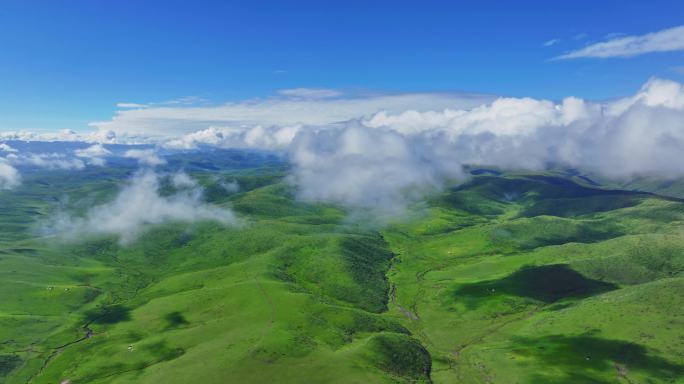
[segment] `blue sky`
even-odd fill
[[[626,58],[585,58],[549,61],[553,57],[599,42],[625,35],[640,35],[684,25],[684,1],[584,1],[560,2],[524,1],[169,1],[9,1],[0,4],[0,130],[85,129],[89,121],[110,119],[120,102],[142,103],[161,102],[190,96],[203,98],[215,103],[274,95],[277,90],[300,87],[395,92],[456,91],[555,99],[571,95],[592,99],[605,99],[631,94],[652,76],[684,81],[684,51],[650,53]]]

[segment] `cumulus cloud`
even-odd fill
[[[90,164],[100,166],[104,166],[106,163],[104,157],[111,155],[111,152],[104,147],[103,145],[99,144],[94,144],[92,146],[74,151],[74,154],[78,157],[87,159]]]
[[[19,172],[13,167],[4,160],[5,159],[0,158],[0,190],[4,190],[11,189],[16,187],[20,184],[21,180]]]
[[[18,152],[16,149],[5,143],[0,143],[0,152],[14,153]]]
[[[145,138],[131,136],[124,134],[119,137],[112,130],[99,130],[87,132],[76,132],[68,129],[57,132],[36,132],[21,130],[23,131],[0,131],[0,140],[30,141],[51,142],[65,141],[70,142],[101,143],[115,143],[119,142],[134,143],[145,143]]]
[[[628,36],[612,38],[606,41],[589,45],[585,47],[554,58],[553,60],[558,60],[584,58],[630,57],[655,52],[663,52],[684,50],[684,25],[671,28],[638,36]]]
[[[371,209],[377,214],[392,216],[398,214],[409,200],[435,188],[439,188],[445,179],[462,177],[461,165],[448,147],[441,146],[439,140],[428,140],[421,136],[408,137],[392,130],[370,129],[359,124],[354,124],[344,128],[306,132],[296,138],[291,149],[291,160],[295,166],[293,178],[300,189],[300,197],[308,201],[320,201],[337,203],[354,208]]]
[[[672,81],[652,79],[635,95],[606,103],[597,103],[569,97],[558,103],[528,98],[500,98],[491,103],[467,110],[381,112],[362,120],[348,123],[343,127],[306,127],[296,135],[289,147],[290,159],[293,164],[293,178],[304,200],[334,202],[353,208],[370,209],[385,215],[399,212],[414,198],[438,190],[447,179],[460,179],[463,164],[493,166],[508,169],[543,170],[556,166],[572,167],[616,179],[624,179],[640,175],[654,175],[664,178],[683,177],[684,170],[684,86]]]
[[[226,225],[236,225],[238,221],[230,210],[205,203],[202,199],[202,189],[197,186],[188,175],[178,174],[171,176],[173,185],[180,181],[176,193],[162,196],[160,192],[161,181],[165,177],[148,169],[135,174],[112,201],[92,208],[84,216],[76,217],[60,213],[48,227],[47,232],[62,234],[68,237],[81,236],[85,234],[110,234],[119,236],[122,245],[130,243],[151,226],[167,222],[185,222],[214,221]]]
[[[83,149],[79,149],[75,151],[76,156],[81,157],[102,157],[106,156],[111,155],[111,152],[105,148],[100,144],[96,144],[89,147]]]
[[[283,126],[272,126],[266,127],[259,125],[254,126],[226,127],[219,127],[213,126],[206,129],[190,133],[177,138],[171,139],[162,143],[163,147],[178,149],[194,149],[200,146],[206,145],[225,148],[250,148],[273,149],[279,150],[286,149],[303,126],[299,125]]]
[[[157,155],[155,150],[151,149],[130,149],[125,152],[123,156],[129,158],[137,159],[139,164],[142,165],[154,167],[160,165],[166,164],[165,160]]]
[[[571,97],[559,103],[533,99],[501,98],[489,104],[466,111],[450,111],[418,113],[411,111],[395,114],[380,113],[365,121],[365,125],[372,128],[383,127],[410,135],[419,133],[433,135],[440,134],[440,140],[446,140],[461,163],[497,166],[507,168],[542,169],[553,164],[589,170],[611,177],[627,177],[643,174],[651,174],[666,177],[684,176],[684,167],[679,159],[684,155],[684,89],[680,83],[652,78],[635,95],[607,103],[594,103]]]

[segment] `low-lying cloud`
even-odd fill
[[[99,136],[120,138],[141,137],[149,130],[148,141],[163,147],[189,150],[208,146],[228,148],[254,148],[275,150],[287,153],[293,166],[291,179],[296,183],[301,198],[308,201],[332,202],[355,208],[400,212],[408,202],[440,188],[449,180],[463,178],[462,165],[492,166],[507,169],[541,170],[556,167],[575,168],[613,179],[626,179],[641,175],[665,178],[684,177],[684,87],[678,82],[652,78],[634,95],[606,102],[594,102],[572,97],[557,101],[522,98],[495,98],[476,95],[421,94],[348,98],[344,95],[320,90],[291,90],[278,98],[247,101],[212,107],[176,106],[149,106],[145,108],[121,110],[110,122],[95,124],[117,133],[113,136],[100,131]],[[136,150],[126,153],[151,167],[163,161],[152,150]]]
[[[76,158],[71,158],[59,153],[37,153],[15,154],[13,153],[5,157],[13,164],[18,165],[23,165],[55,170],[81,170],[85,168],[86,164],[83,160]]]
[[[108,150],[101,144],[95,144],[83,149],[79,149],[74,152],[77,157],[83,158],[87,160],[89,164],[94,165],[100,166],[104,166],[106,163],[105,157],[110,156],[112,153]]]
[[[166,164],[166,160],[158,156],[154,149],[130,149],[124,153],[123,157],[128,158],[136,159],[140,165],[153,167]]]
[[[12,189],[18,186],[21,182],[21,178],[19,172],[13,167],[4,160],[5,159],[0,158],[0,190]]]
[[[345,128],[315,131],[308,131],[298,136],[291,146],[291,160],[294,165],[293,178],[300,189],[300,197],[307,201],[317,201],[338,203],[352,208],[371,209],[383,216],[392,216],[401,213],[407,202],[441,186],[446,179],[462,177],[461,166],[454,154],[438,142],[421,136],[408,137],[395,131],[382,129],[370,129],[360,124],[351,124]]]
[[[236,225],[237,220],[232,212],[228,209],[205,203],[202,198],[202,190],[188,175],[181,173],[169,176],[176,190],[172,195],[161,195],[160,190],[162,180],[165,176],[148,169],[140,171],[134,175],[111,202],[91,208],[82,216],[73,216],[62,213],[56,216],[53,222],[47,226],[47,232],[73,237],[91,234],[107,234],[119,236],[121,244],[128,244],[153,225],[169,222],[185,222],[214,221],[226,225]]]

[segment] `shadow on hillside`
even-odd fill
[[[182,314],[181,312],[176,311],[168,314],[164,317],[167,323],[167,329],[172,328],[180,327],[181,326],[188,325],[189,323]]]
[[[617,289],[616,285],[587,278],[564,264],[524,267],[504,278],[463,285],[454,292],[455,299],[464,302],[470,308],[477,307],[484,299],[498,295],[509,295],[527,298],[549,303],[553,303],[559,300],[569,298],[582,298]]]
[[[657,356],[649,355],[648,351],[644,346],[620,340],[605,339],[588,335],[576,336],[552,335],[539,338],[513,338],[513,345],[517,346],[513,352],[518,355],[533,359],[541,366],[547,368],[557,368],[563,370],[563,377],[550,377],[546,372],[553,372],[553,369],[549,369],[539,373],[532,382],[577,383],[598,383],[603,382],[600,375],[624,377],[629,377],[631,372],[638,372],[653,378],[673,380],[684,376],[684,365],[676,364]]]
[[[119,305],[115,305],[109,307],[99,308],[86,312],[85,317],[86,324],[113,324],[125,321],[129,321],[131,318],[130,313],[130,309]]]
[[[5,355],[0,355],[0,378],[6,377],[10,373],[22,363],[22,359],[18,355],[12,354],[7,354]]]
[[[122,374],[127,374],[134,378],[127,382],[139,382],[144,369],[154,365],[178,358],[185,354],[185,350],[181,348],[169,346],[165,340],[139,345],[134,345],[132,351],[139,351],[142,353],[136,354],[131,354],[131,358],[111,363],[107,360],[101,360],[102,364],[97,367],[97,369],[86,371],[89,375],[81,378],[78,382],[88,383],[97,381],[100,382],[110,382],[113,377]]]

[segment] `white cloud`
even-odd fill
[[[627,36],[614,38],[603,42],[593,44],[557,57],[552,60],[584,58],[630,57],[655,52],[663,52],[684,50],[684,25],[671,28],[638,36]]]
[[[91,146],[83,149],[74,150],[74,154],[78,157],[87,159],[90,164],[100,166],[104,166],[106,163],[104,157],[111,155],[111,152],[105,148],[100,144],[95,144]]]
[[[144,109],[131,109],[121,110],[109,121],[91,123],[92,126],[104,131],[111,131],[122,140],[136,140],[143,141],[142,137],[160,139],[173,139],[184,135],[214,127],[237,129],[258,126],[266,127],[275,126],[322,125],[332,124],[372,114],[382,110],[398,112],[408,109],[423,111],[450,107],[462,109],[469,108],[494,100],[493,96],[479,95],[436,93],[413,93],[415,94],[366,95],[344,98],[310,99],[282,97],[237,102],[214,106],[150,106]]]
[[[32,166],[54,170],[80,170],[85,168],[85,163],[79,159],[66,157],[65,155],[57,153],[28,153],[26,154],[9,154],[6,158],[11,163],[15,165],[23,165]]]
[[[341,92],[333,89],[319,88],[294,88],[292,89],[287,89],[279,90],[278,93],[283,96],[291,97],[295,98],[312,99],[318,99],[333,98],[342,96],[344,94]]]
[[[0,190],[5,190],[14,188],[18,186],[21,182],[21,178],[19,172],[13,167],[4,160],[5,159],[0,158]]]
[[[17,151],[16,149],[5,143],[0,143],[0,152],[16,153]]]
[[[446,141],[457,158],[463,163],[497,166],[507,168],[541,169],[550,164],[558,164],[597,172],[610,177],[628,177],[644,174],[658,175],[662,177],[684,176],[684,165],[680,160],[684,154],[684,87],[680,83],[652,78],[636,95],[607,103],[594,103],[570,97],[557,104],[545,100],[501,98],[490,104],[467,111],[418,112],[404,112],[400,114],[378,114],[363,122],[369,127],[391,129],[410,135],[420,134],[438,135],[440,142]]]
[[[141,143],[145,141],[139,138],[123,134],[119,139],[114,132],[110,130],[99,130],[88,132],[83,132],[79,133],[71,130],[63,130],[59,132],[43,132],[21,131],[0,131],[0,140],[30,141],[53,142],[61,141],[93,143],[117,143],[115,142]]]
[[[118,103],[115,105],[119,108],[144,108],[148,106],[146,104],[132,103],[128,103],[124,102],[122,103]]]
[[[328,201],[363,210],[373,209],[386,215],[400,211],[408,203],[439,188],[446,179],[461,177],[461,164],[488,165],[511,169],[541,170],[553,165],[577,168],[615,178],[645,175],[667,178],[684,177],[684,85],[674,81],[651,79],[634,95],[607,102],[593,102],[571,97],[558,102],[528,98],[484,98],[480,96],[406,95],[344,99],[306,100],[274,99],[244,102],[209,108],[150,108],[137,111],[122,111],[110,122],[120,137],[142,137],[148,128],[153,138],[145,139],[167,147],[188,149],[207,146],[276,149],[288,153],[293,166],[292,180],[296,182],[301,198],[310,201]],[[162,160],[151,150],[135,149],[126,154],[149,164],[157,164]]]
[[[230,193],[234,193],[239,191],[240,189],[239,183],[235,180],[233,180],[229,182],[220,182],[220,186],[226,191]]]
[[[50,233],[57,233],[69,237],[82,236],[86,234],[111,234],[119,236],[122,243],[127,244],[133,241],[142,233],[151,226],[167,222],[185,222],[214,221],[227,225],[236,225],[238,221],[230,210],[207,204],[202,201],[202,190],[196,186],[187,185],[170,196],[160,196],[159,189],[162,176],[150,170],[145,170],[137,173],[111,202],[94,207],[81,217],[75,217],[64,214],[58,214],[46,230]],[[187,181],[191,178],[176,175],[172,178],[179,178]]]
[[[104,147],[103,145],[99,144],[95,144],[83,149],[79,149],[74,152],[78,157],[86,157],[84,158],[93,157],[103,157],[111,155],[111,152]]]
[[[180,172],[173,174],[171,178],[172,184],[175,188],[180,188],[178,189],[187,188],[193,188],[198,186],[197,182],[184,172]]]
[[[184,149],[193,149],[199,146],[204,145],[226,148],[241,148],[284,149],[290,144],[298,132],[303,128],[301,125],[264,127],[260,125],[254,126],[228,127],[218,127],[214,126],[173,139],[167,141],[162,144],[165,148]]]
[[[552,39],[545,41],[543,44],[543,46],[548,47],[555,45],[561,42],[561,40],[559,39]]]
[[[352,124],[344,128],[305,132],[296,138],[291,148],[291,160],[294,165],[293,179],[299,187],[300,197],[307,201],[321,201],[338,203],[352,208],[369,209],[382,216],[393,216],[401,212],[407,202],[439,187],[445,179],[462,177],[461,166],[449,148],[441,145],[439,140],[428,140],[420,136],[408,137],[392,130],[370,129],[359,124]]]
[[[166,164],[166,161],[162,158],[159,157],[153,149],[131,149],[124,152],[124,157],[129,158],[137,159],[139,164],[142,165],[154,167],[160,165]]]

